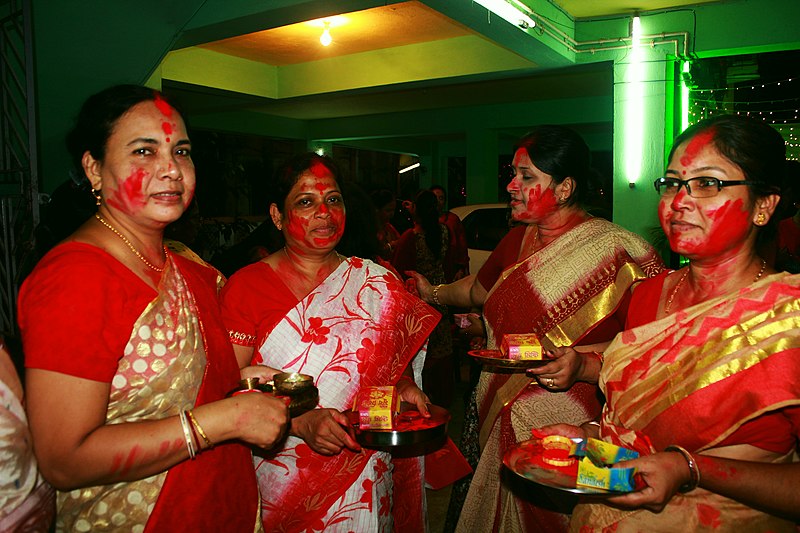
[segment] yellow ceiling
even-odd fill
[[[338,15],[330,18],[331,28],[332,44],[326,47],[321,45],[319,39],[322,32],[322,19],[307,21],[200,45],[206,49],[275,66],[282,66],[395,47],[469,35],[473,32],[438,12],[416,1],[401,3]]]

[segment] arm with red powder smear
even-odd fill
[[[42,474],[57,489],[64,491],[85,487],[142,479],[166,470],[190,457],[179,416],[172,416],[164,419],[114,424],[105,424],[111,384],[31,367],[26,374],[27,409],[36,454]],[[203,405],[193,409],[194,416],[212,443],[238,439],[262,448],[269,448],[282,437],[287,425],[288,411],[284,402],[269,395],[244,394]],[[202,439],[197,439],[198,448],[208,447]]]
[[[771,514],[793,520],[800,518],[800,463],[780,464],[745,461],[698,454],[692,454],[700,473],[700,487],[709,491],[738,501],[744,504]],[[626,462],[626,466],[636,467],[639,475],[648,486],[640,490],[627,495],[609,498],[607,502],[622,508],[645,508],[654,512],[660,512],[683,484],[690,482],[691,474],[686,460],[679,452],[663,452]]]

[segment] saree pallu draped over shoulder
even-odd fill
[[[407,292],[398,278],[387,270],[367,260],[348,258],[326,280],[293,308],[277,325],[258,348],[254,360],[287,372],[300,372],[312,375],[319,390],[319,406],[344,411],[350,409],[356,393],[363,386],[395,384],[413,358],[416,377],[422,369],[426,339],[440,319],[439,313],[419,299]],[[291,436],[275,453],[255,458],[257,476],[262,490],[262,509],[265,528],[271,531],[390,531],[421,531],[425,529],[423,506],[423,483],[420,458],[392,459],[388,453],[365,449],[358,454],[345,449],[334,457],[316,454],[302,439]]]
[[[504,334],[517,333],[535,333],[546,349],[575,345],[615,313],[628,294],[632,284],[660,272],[664,265],[651,247],[641,238],[605,220],[594,218],[580,224],[540,250],[508,268],[488,294],[484,309],[489,348],[498,348]],[[587,383],[576,383],[567,392],[551,392],[543,389],[522,373],[508,374],[483,371],[478,385],[477,398],[481,457],[458,524],[458,531],[486,531],[513,530],[560,531],[566,529],[568,519],[565,513],[574,502],[551,504],[554,513],[519,499],[501,483],[503,454],[518,442],[529,439],[531,428],[560,422],[578,424],[594,418],[601,411],[597,387]],[[605,338],[595,341],[610,340],[619,329],[615,327]]]
[[[601,433],[604,439],[648,454],[663,450],[667,445],[678,444],[693,453],[715,455],[716,450],[724,448],[726,458],[777,463],[792,461],[797,449],[784,453],[771,452],[737,440],[736,433],[743,425],[759,417],[778,415],[781,409],[800,405],[800,283],[800,276],[780,273],[768,277],[735,293],[701,303],[651,323],[620,333],[607,350],[600,383],[608,401],[603,412]],[[573,516],[572,531],[676,531],[797,531],[794,524],[701,489],[675,495],[662,512],[657,514],[644,510],[624,512],[601,505],[580,505]]]
[[[181,257],[171,256],[159,283],[157,296],[144,310],[132,328],[132,333],[111,384],[106,423],[113,424],[165,418],[198,405],[223,398],[237,384],[239,371],[219,315],[215,284],[207,270]],[[58,530],[95,531],[258,531],[261,524],[258,514],[258,496],[249,449],[238,443],[223,443],[175,466],[167,471],[144,479],[59,493]],[[125,469],[125,458],[119,458],[119,469]]]

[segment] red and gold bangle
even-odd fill
[[[191,409],[185,412],[186,413],[191,424],[193,433],[196,431],[200,436],[206,444],[208,448],[212,448],[214,445],[198,422]],[[195,433],[195,437],[197,436]],[[197,441],[199,442],[199,438]]]

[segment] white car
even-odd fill
[[[469,270],[471,274],[477,274],[493,250],[509,230],[510,210],[509,205],[502,203],[487,203],[455,207],[449,210],[460,218],[465,228],[470,263]]]

